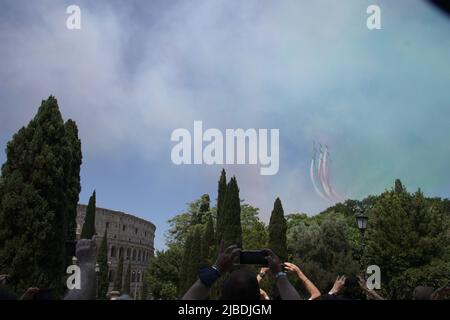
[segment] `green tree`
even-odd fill
[[[286,220],[284,216],[284,212],[281,201],[278,197],[275,201],[273,210],[270,219],[269,228],[268,226],[269,234],[269,248],[273,250],[275,254],[277,254],[281,260],[286,260],[288,256],[287,247],[287,242],[286,238],[287,228]]]
[[[165,235],[166,237],[166,242],[172,244],[178,244],[183,246],[187,239],[188,234],[190,233],[193,227],[198,224],[205,224],[206,220],[207,212],[200,212],[201,208],[205,208],[204,206],[205,196],[209,199],[209,195],[203,195],[201,198],[189,203],[187,211],[183,213],[179,214],[168,220],[169,228]]]
[[[218,188],[217,205],[216,203],[217,210],[216,233],[216,240],[219,245],[223,237],[225,225],[226,218],[225,207],[225,201],[227,189],[226,171],[223,168],[221,174],[218,184]]]
[[[224,246],[226,247],[230,245],[235,244],[242,248],[242,233],[240,211],[241,211],[239,194],[239,190],[236,178],[233,176],[227,186],[227,189],[224,204],[224,208],[223,233],[222,237],[224,242]]]
[[[70,143],[71,159],[70,171],[67,191],[68,197],[67,226],[67,233],[68,231],[67,240],[75,240],[76,236],[76,227],[77,205],[79,201],[79,194],[81,190],[80,175],[80,169],[82,162],[81,142],[78,136],[78,129],[76,123],[72,120],[69,119],[65,124],[66,135],[69,145]]]
[[[121,294],[126,294],[130,295],[131,289],[130,290],[131,276],[131,261],[129,261],[127,267],[124,281],[122,285],[122,289]]]
[[[201,245],[201,259],[202,263],[205,263],[211,265],[215,261],[211,261],[215,258],[215,253],[214,251],[216,247],[215,242],[214,226],[213,219],[211,214],[209,214],[208,217],[207,223],[204,231],[202,240]]]
[[[190,255],[188,263],[188,267],[185,271],[187,274],[187,289],[196,281],[197,277],[197,271],[199,267],[202,263],[201,249],[202,233],[202,228],[199,224],[193,228],[192,244],[190,252]]]
[[[124,262],[123,257],[120,257],[117,268],[114,284],[113,290],[115,291],[119,291],[122,290],[123,282],[123,266]]]
[[[403,193],[404,191],[404,187],[400,179],[396,179],[395,181],[395,185],[394,189],[396,193]]]
[[[180,292],[178,293],[181,295],[185,293],[185,291],[193,284],[189,282],[191,282],[192,278],[189,272],[192,248],[193,244],[193,235],[191,232],[187,237],[184,247],[182,259],[182,268],[180,269],[179,282],[180,280],[179,288]]]
[[[80,237],[82,239],[90,239],[96,234],[95,225],[96,202],[96,193],[95,190],[89,200],[83,225]]]
[[[368,262],[378,265],[383,272],[382,282],[387,295],[393,298],[401,298],[396,296],[397,292],[403,292],[403,289],[396,286],[401,282],[393,281],[409,269],[419,269],[430,264],[433,260],[443,258],[449,245],[448,235],[449,225],[444,213],[440,211],[438,207],[430,206],[430,202],[426,200],[420,190],[414,194],[409,194],[405,188],[399,189],[397,183],[393,191],[387,191],[381,195],[371,211],[368,230],[367,253]]]
[[[413,299],[413,295],[414,289],[418,286],[429,286],[436,289],[448,286],[450,271],[450,262],[442,260],[435,260],[428,264],[418,267],[409,268],[400,274],[396,276],[390,281],[389,286],[392,290],[390,295],[398,299],[405,299],[409,300]]]
[[[172,218],[168,220],[169,228],[165,235],[166,243],[171,244],[175,244],[183,246],[186,243],[191,225],[191,216],[192,216],[191,212],[184,212],[184,213],[177,215]]]
[[[267,246],[267,239],[268,237],[266,228],[263,222],[259,221],[259,209],[251,206],[247,204],[243,204],[241,207],[241,218],[242,234],[243,248],[247,250],[256,250],[268,247]]]
[[[179,288],[180,276],[182,272],[181,264],[183,252],[179,245],[170,245],[166,251],[157,251],[155,257],[152,259],[148,268],[144,274],[144,284],[152,298],[157,300],[160,299],[169,300],[178,299],[180,294],[178,288]]]
[[[208,194],[203,194],[198,205],[198,209],[194,210],[193,211],[192,216],[191,225],[202,224],[206,223],[206,220],[208,215],[210,211],[210,199]]]
[[[332,215],[308,217],[304,215],[289,216],[288,224],[289,246],[293,252],[293,260],[301,269],[322,292],[327,292],[331,287],[337,275],[357,275],[359,270],[359,262],[352,257],[355,249],[350,239],[350,234],[354,231],[348,226],[345,218],[340,214],[332,214]],[[303,287],[296,281],[296,285],[300,291],[306,294]]]
[[[14,277],[13,289],[20,293],[30,286],[54,289],[57,295],[63,292],[66,260],[65,242],[74,235],[68,228],[73,228],[73,208],[76,190],[77,161],[73,162],[74,147],[67,135],[65,126],[56,99],[51,95],[47,100],[42,101],[37,113],[27,126],[21,128],[7,145],[6,152],[7,159],[1,170],[0,189],[0,269]],[[67,126],[74,129],[75,125],[71,124]]]
[[[97,258],[97,262],[99,266],[98,283],[98,289],[97,294],[98,292],[97,298],[102,300],[106,299],[107,294],[109,285],[109,277],[108,254],[107,232],[106,228],[101,243],[98,253]]]

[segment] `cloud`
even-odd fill
[[[236,173],[244,199],[261,209],[263,216],[268,219],[275,197],[280,196],[287,212],[301,211],[315,214],[327,206],[314,192],[307,176],[313,139],[329,145],[331,149],[333,181],[339,191],[355,198],[383,191],[398,176],[414,189],[419,186],[444,196],[449,188],[450,175],[447,170],[450,153],[444,142],[448,133],[450,66],[446,61],[450,50],[450,39],[444,32],[450,22],[423,1],[381,2],[383,30],[368,31],[365,23],[368,1],[252,1],[227,1],[78,1],[82,11],[82,31],[70,31],[65,28],[67,2],[41,1],[17,1],[6,4],[0,15],[0,55],[1,141],[6,142],[14,132],[32,118],[41,99],[53,93],[58,98],[64,117],[75,119],[79,125],[85,157],[84,185],[93,186],[112,177],[90,169],[99,167],[98,163],[114,172],[119,163],[128,168],[128,177],[136,176],[136,181],[122,181],[143,189],[158,187],[152,198],[165,199],[169,190],[180,197],[172,207],[157,205],[163,219],[190,200],[182,197],[208,192],[215,193],[219,167],[174,167],[170,161],[170,133],[177,128],[192,128],[194,120],[202,120],[206,128],[280,128],[280,171],[275,177],[260,177],[258,167],[228,166],[229,175]],[[147,210],[151,205],[143,198],[141,206],[132,202],[122,203],[122,209]],[[115,191],[105,189],[105,198],[116,205],[119,201]],[[190,191],[185,190],[184,181],[191,181]]]

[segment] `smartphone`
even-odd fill
[[[264,251],[260,250],[249,250],[245,251],[241,251],[240,254],[240,264],[247,264],[256,265],[267,266],[268,263],[266,259],[267,254]]]
[[[359,285],[358,280],[358,278],[356,277],[347,277],[345,280],[345,287],[350,288],[354,288],[358,286]]]
[[[66,250],[67,256],[71,257],[76,256],[76,247],[77,241],[66,241],[65,246],[66,244]]]

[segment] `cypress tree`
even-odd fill
[[[199,211],[202,215],[202,219],[204,216],[204,215],[210,211],[210,198],[208,194],[204,194],[203,196],[202,194],[201,201]]]
[[[395,182],[395,187],[394,189],[396,193],[401,193],[405,190],[404,189],[403,185],[400,179],[396,179]]]
[[[183,257],[182,260],[179,278],[180,279],[180,283],[179,287],[180,291],[179,294],[182,295],[186,292],[186,290],[193,284],[188,282],[190,282],[190,277],[188,271],[191,258],[192,244],[193,240],[193,236],[191,232],[190,232],[187,237],[184,247]]]
[[[131,262],[129,262],[127,268],[125,277],[124,282],[122,286],[122,290],[121,294],[126,294],[130,295],[131,289],[130,290],[131,274]]]
[[[71,171],[75,177],[76,164],[72,163],[72,145],[68,141],[66,130],[56,99],[52,96],[42,102],[37,113],[27,126],[20,129],[7,145],[6,152],[7,159],[2,168],[0,203],[0,269],[14,277],[13,289],[20,293],[31,285],[43,288],[53,288],[57,296],[63,292],[66,259],[65,243],[68,239],[69,219],[73,222],[68,216],[70,200],[68,194]]]
[[[123,257],[121,257],[118,264],[117,269],[116,275],[114,283],[114,291],[119,291],[122,289],[123,279],[123,266],[124,260],[123,262]]]
[[[202,231],[202,225],[198,225],[193,228],[192,244],[190,257],[187,271],[188,275],[188,279],[187,284],[188,284],[188,288],[196,281],[197,277],[197,272],[199,267],[202,263],[201,251]]]
[[[208,220],[204,231],[202,240],[201,245],[202,263],[211,264],[215,261],[211,261],[216,257],[214,257],[215,253],[214,251],[215,247],[215,240],[214,227],[213,220],[211,214],[208,215]]]
[[[79,201],[79,194],[81,190],[80,175],[80,169],[82,162],[81,142],[78,136],[78,129],[76,123],[69,119],[65,124],[66,135],[71,151],[71,161],[67,192],[68,194],[67,228],[67,240],[75,240],[76,236],[76,227],[77,205]]]
[[[207,214],[210,210],[210,199],[208,194],[204,194],[199,202],[198,207],[195,207],[192,213],[191,221],[191,225],[201,224],[205,223],[205,219],[207,215]]]
[[[96,193],[95,190],[90,198],[86,211],[86,213],[84,223],[82,229],[80,238],[83,239],[92,239],[92,237],[96,234],[95,227],[95,222],[96,200]]]
[[[221,175],[218,184],[217,209],[216,233],[216,240],[218,245],[220,245],[220,243],[223,237],[224,229],[225,214],[224,210],[225,202],[225,198],[227,190],[227,186],[226,173],[224,169],[222,169]]]
[[[97,298],[103,300],[105,299],[108,291],[109,283],[109,268],[107,258],[108,260],[108,255],[107,232],[107,228],[105,230],[99,250],[97,260],[100,269],[98,276],[98,294]]]
[[[287,246],[286,241],[287,225],[281,201],[278,197],[275,201],[273,210],[271,215],[268,230],[269,228],[269,247],[282,261],[287,259]]]
[[[225,218],[223,222],[224,227],[223,234],[224,246],[226,247],[230,245],[235,244],[242,248],[242,236],[241,221],[240,212],[241,210],[239,194],[239,190],[236,178],[233,176],[227,186],[226,197],[225,197],[223,213]]]

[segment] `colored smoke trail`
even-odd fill
[[[331,201],[326,197],[324,196],[317,186],[315,180],[315,158],[313,157],[311,161],[310,168],[310,178],[316,193],[324,200],[328,202]]]

